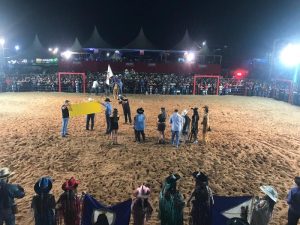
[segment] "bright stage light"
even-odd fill
[[[106,55],[108,58],[110,55],[110,53],[108,51]]]
[[[195,57],[195,54],[192,52],[190,52],[186,54],[186,58],[187,62],[190,62],[194,61]]]
[[[280,58],[281,62],[285,64],[286,66],[290,66],[291,67],[296,66],[300,64],[300,44],[289,44],[281,51]]]
[[[16,51],[19,51],[20,50],[20,46],[19,45],[15,45],[15,47],[14,47]]]
[[[206,41],[203,41],[202,44],[202,46],[206,46]]]
[[[53,54],[57,54],[59,50],[60,49],[56,48],[52,51]]]
[[[0,38],[0,45],[3,47],[5,43],[5,39],[4,38]]]
[[[70,59],[72,55],[72,52],[68,50],[64,52],[60,55],[66,59]]]
[[[51,52],[54,50],[52,48],[48,48],[48,51]]]

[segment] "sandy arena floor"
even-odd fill
[[[31,199],[34,194],[33,185],[40,176],[49,175],[55,179],[53,191],[57,198],[61,192],[61,183],[74,174],[81,182],[79,191],[84,191],[91,193],[104,203],[111,204],[125,200],[130,197],[133,190],[144,182],[151,186],[152,192],[151,198],[155,211],[150,224],[159,224],[157,217],[158,203],[158,198],[161,182],[172,171],[179,173],[182,177],[179,183],[179,187],[187,200],[193,188],[194,183],[190,173],[196,170],[203,170],[209,175],[211,180],[210,185],[215,194],[232,196],[237,195],[260,194],[259,186],[263,184],[275,185],[280,194],[280,202],[276,205],[272,225],[284,225],[287,217],[286,193],[293,184],[294,175],[300,175],[300,157],[300,108],[270,99],[251,97],[211,96],[129,96],[133,115],[137,107],[143,106],[147,119],[147,126],[146,130],[147,140],[145,144],[134,143],[132,126],[123,124],[124,119],[121,111],[121,117],[119,137],[120,146],[112,146],[104,133],[105,122],[103,113],[96,115],[96,131],[85,131],[85,116],[71,119],[69,129],[70,137],[64,139],[60,138],[61,116],[60,107],[65,99],[70,99],[73,103],[86,100],[87,96],[72,94],[46,93],[0,93],[0,167],[7,166],[17,173],[10,181],[22,184],[26,191],[26,197],[18,202],[20,212],[17,216],[17,225],[33,225],[33,219],[30,207]],[[196,145],[181,146],[177,152],[170,144],[162,146],[156,144],[156,119],[161,106],[165,106],[169,116],[176,107],[181,110],[195,106],[201,107],[206,104],[210,106],[210,117],[212,130],[209,134],[210,140],[208,146]],[[188,213],[190,209],[186,208],[185,220],[187,225]],[[121,110],[120,105],[115,101],[112,105]],[[171,138],[168,126],[167,131],[167,139]]]

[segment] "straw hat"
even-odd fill
[[[185,109],[182,111],[182,116],[183,116],[187,115],[188,111],[189,110]]]
[[[16,173],[10,171],[9,168],[5,167],[4,168],[0,168],[0,179],[4,179],[10,177]]]
[[[278,193],[274,187],[273,186],[269,186],[265,185],[260,187],[261,191],[271,198],[274,202],[277,202],[278,198]]]

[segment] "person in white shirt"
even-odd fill
[[[178,110],[179,109],[175,109],[173,114],[171,115],[170,120],[172,135],[172,145],[176,146],[177,149],[179,146],[179,134],[182,129],[183,125],[183,120],[182,116],[179,115]]]
[[[98,81],[96,79],[93,81],[92,88],[92,92],[93,92],[97,95],[98,95],[99,85]]]

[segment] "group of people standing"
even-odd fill
[[[175,109],[169,119],[169,123],[171,127],[171,144],[177,148],[179,147],[180,142],[187,143],[187,142],[198,143],[198,136],[200,115],[197,107],[191,109],[193,112],[191,119],[189,116],[189,111],[185,109],[180,115],[178,109]],[[118,103],[122,106],[125,124],[133,125],[135,141],[138,142],[144,142],[146,138],[145,132],[146,124],[146,118],[144,109],[141,107],[136,110],[136,114],[132,122],[129,100],[125,95],[118,95]],[[110,100],[107,96],[104,101],[99,103],[105,108],[106,134],[110,135],[113,142],[113,144],[118,144],[119,115],[117,108],[113,108]],[[165,107],[161,107],[160,113],[157,118],[158,142],[160,144],[165,144],[165,130],[167,126],[167,115]],[[66,137],[68,133],[69,109],[71,105],[69,100],[65,100],[65,103],[61,106],[62,114],[62,126],[61,133],[62,137]],[[203,106],[203,118],[201,122],[203,127],[202,129],[203,139],[202,141],[205,145],[207,141],[207,132],[210,131],[209,118],[209,106]],[[86,130],[94,130],[95,113],[92,114],[88,114],[86,118]],[[87,101],[94,101],[91,97]]]
[[[211,225],[213,220],[212,208],[214,204],[213,192],[209,186],[209,178],[205,173],[197,171],[191,174],[195,181],[195,187],[186,204],[183,195],[177,188],[177,183],[181,177],[179,174],[170,174],[164,181],[159,196],[159,218],[162,225],[183,225],[183,212],[185,205],[189,207],[192,202],[192,208],[190,212],[189,221],[189,225]],[[76,178],[72,177],[64,182],[61,187],[63,191],[56,202],[54,195],[50,193],[53,186],[53,180],[49,177],[41,177],[34,185],[35,194],[32,198],[31,205],[36,225],[80,225],[81,221],[82,210],[84,206],[83,202],[84,192],[81,196],[77,193],[77,189],[80,182]],[[246,207],[241,207],[240,212],[240,218],[233,218],[227,221],[227,225],[268,225],[272,217],[274,207],[278,199],[278,194],[276,190],[273,186],[261,186],[260,188],[264,195],[262,198],[257,197],[254,203],[253,209]],[[25,190],[19,185],[10,183],[9,178],[15,174],[7,168],[0,168],[0,225],[15,225],[15,215],[19,211],[15,201],[16,198],[20,199],[25,196]],[[153,208],[149,199],[151,191],[144,183],[133,192],[132,211],[134,225],[146,225],[152,216]],[[291,189],[288,194],[287,201],[289,205],[288,216],[288,225],[297,225],[300,217],[300,176],[294,179],[296,186]],[[109,225],[107,218],[101,215],[96,220],[91,223],[94,225]],[[250,213],[252,216],[249,224],[248,222]]]

